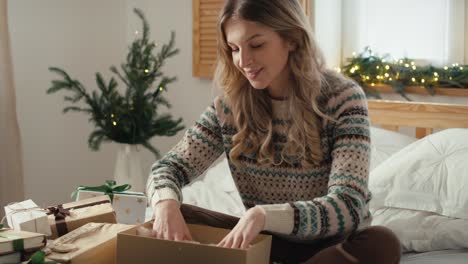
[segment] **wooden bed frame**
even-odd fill
[[[399,127],[416,127],[416,137],[421,138],[432,133],[434,129],[457,128],[468,128],[468,105],[460,105],[436,103],[406,102],[378,100],[368,100],[369,115],[372,125],[376,124],[385,129],[394,131],[398,131]]]

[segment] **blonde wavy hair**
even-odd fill
[[[279,165],[284,162],[291,164],[296,163],[285,157],[297,157],[303,167],[309,168],[320,163],[323,159],[320,136],[320,117],[329,119],[319,108],[316,100],[326,86],[322,84],[324,80],[325,65],[323,57],[315,42],[311,32],[310,24],[298,0],[226,0],[225,4],[218,20],[217,31],[218,47],[218,61],[215,72],[214,80],[216,85],[222,89],[226,103],[231,109],[238,132],[233,136],[232,141],[233,146],[229,154],[231,160],[238,166],[241,154],[255,155],[259,164],[264,165]],[[236,67],[233,62],[231,50],[227,43],[224,28],[225,23],[231,18],[247,20],[266,26],[279,34],[283,39],[292,41],[297,48],[290,53],[286,67],[289,67],[295,85],[288,92],[288,113],[291,117],[287,141],[281,153],[281,159],[275,161],[272,143],[273,129],[271,99],[266,91],[252,88],[248,81]]]

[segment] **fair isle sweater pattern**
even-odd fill
[[[321,96],[318,101],[321,108],[327,115],[333,117],[337,122],[322,119],[321,146],[325,158],[320,164],[308,170],[303,168],[299,163],[291,165],[284,164],[266,167],[258,165],[254,156],[241,156],[242,166],[237,167],[228,159],[231,172],[245,207],[261,206],[266,212],[266,221],[264,230],[272,232],[292,240],[306,241],[333,236],[343,236],[357,229],[360,224],[369,217],[367,204],[370,199],[370,194],[367,186],[369,171],[370,147],[370,138],[368,114],[366,97],[361,88],[353,82],[340,76],[328,74],[327,79],[328,85],[333,88],[329,93]],[[182,203],[183,199],[181,188],[203,173],[224,151],[227,155],[232,147],[232,137],[237,132],[230,110],[221,97],[217,97],[191,128],[187,130],[181,141],[153,165],[147,184],[147,194],[153,205],[163,199],[174,199]],[[276,151],[280,151],[285,143],[288,124],[285,102],[272,100],[273,114],[273,146]]]

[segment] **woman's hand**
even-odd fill
[[[265,223],[265,212],[262,208],[258,207],[254,207],[249,209],[239,221],[232,231],[217,245],[221,247],[247,249],[250,244],[255,237],[263,230]]]
[[[191,241],[192,238],[184,219],[180,210],[178,202],[174,200],[164,200],[157,203],[155,207],[155,222],[154,220],[152,235],[159,239],[171,240],[180,241],[187,240]]]

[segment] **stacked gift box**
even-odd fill
[[[271,236],[259,235],[246,250],[223,248],[215,246],[230,230],[197,225],[187,225],[195,241],[170,241],[158,239],[151,235],[153,222],[149,221],[145,222],[145,215],[147,200],[143,193],[131,192],[128,184],[117,186],[114,181],[107,181],[104,185],[96,186],[79,186],[72,195],[75,201],[44,208],[40,208],[31,200],[11,204],[5,207],[6,217],[10,229],[0,228],[0,264],[7,263],[16,263],[27,260],[34,252],[36,259],[34,263],[111,264],[153,263],[156,259],[162,263],[239,263],[243,264],[254,263],[269,263]]]
[[[33,200],[11,203],[5,207],[6,221],[11,229],[3,228],[0,237],[0,264],[7,263],[15,263],[26,260],[35,252],[42,252],[47,253],[47,259],[54,260],[60,263],[115,263],[102,261],[82,261],[92,254],[92,259],[97,259],[93,252],[101,248],[106,249],[115,247],[117,233],[134,226],[131,224],[139,224],[144,222],[147,200],[143,193],[129,191],[131,186],[126,184],[117,186],[115,181],[108,181],[102,186],[79,186],[73,194],[74,201],[44,208],[39,207]],[[109,250],[111,256],[115,256],[115,251]],[[47,247],[45,241],[49,241]],[[98,255],[103,255],[101,251]],[[42,243],[38,244],[39,239]]]
[[[140,224],[144,222],[147,203],[147,199],[144,193],[128,191],[132,187],[127,184],[116,186],[116,181],[106,181],[105,185],[97,186],[80,186],[73,194],[77,201],[103,195],[108,195],[112,201],[112,205],[116,213],[117,222],[124,224]]]
[[[44,234],[35,233],[31,232],[14,230],[15,229],[0,228],[0,263],[18,263],[21,261],[27,260],[32,254],[41,249],[45,247],[46,243],[46,238]]]
[[[62,236],[73,230],[90,222],[111,223],[117,223],[116,216],[109,197],[104,195],[100,196],[64,204],[48,208],[48,222],[52,233],[51,238],[54,239]]]

